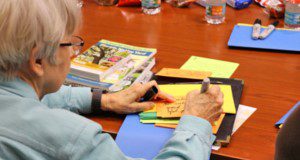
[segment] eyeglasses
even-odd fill
[[[72,46],[73,52],[71,54],[71,58],[72,58],[78,55],[81,51],[84,44],[84,42],[82,38],[78,36],[72,36],[70,42],[68,43],[60,43],[60,47],[71,46]]]

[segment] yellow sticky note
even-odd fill
[[[228,78],[232,75],[239,65],[238,63],[229,62],[225,61],[218,60],[207,58],[199,57],[195,56],[191,56],[188,61],[186,61],[184,65],[182,65],[180,69],[190,70],[203,71],[207,71],[212,72],[211,78],[212,77]]]
[[[212,125],[212,130],[213,134],[216,134],[218,131],[220,127],[225,116],[225,114],[221,114],[221,115],[218,121],[217,120],[213,126]]]
[[[170,77],[181,78],[198,79],[203,79],[208,77],[211,76],[212,73],[211,72],[201,71],[186,70],[182,69],[165,68],[164,68],[157,73],[156,74],[156,75],[161,76]]]
[[[154,107],[148,110],[142,112],[156,112],[157,110],[156,109],[156,105],[154,105]]]
[[[215,125],[212,126],[212,133],[215,134],[217,133],[220,127],[225,116],[225,114],[221,114],[221,115],[218,121],[215,122]],[[159,127],[170,128],[176,128],[177,126],[177,124],[173,124],[159,123],[155,123],[155,126]]]
[[[199,93],[202,85],[200,84],[174,84],[170,85],[159,85],[160,90],[169,94],[175,97],[185,97],[187,93],[193,90],[199,90]],[[222,108],[224,113],[236,114],[235,104],[234,103],[231,86],[229,85],[219,85],[222,92],[223,92],[224,96],[224,100]],[[172,103],[168,104],[170,105],[174,103]],[[177,103],[175,102],[174,102],[175,105]]]
[[[156,102],[155,104],[157,112],[157,117],[168,118],[170,118],[181,117],[184,109],[185,101],[185,96],[176,96],[178,97],[173,97],[175,98],[175,102],[174,103],[162,102]]]
[[[165,124],[159,123],[155,123],[155,126],[158,127],[170,128],[174,128],[174,130],[177,126],[177,124]]]
[[[168,124],[178,124],[179,123],[179,119],[159,119],[145,120],[140,119],[140,122],[143,123],[153,123]]]

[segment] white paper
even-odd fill
[[[249,117],[258,109],[256,108],[254,108],[249,106],[241,105],[240,103],[238,110],[235,120],[233,129],[232,134],[233,135]]]
[[[258,109],[253,107],[242,105],[240,103],[239,107],[238,112],[237,112],[235,120],[233,129],[232,134],[233,135],[241,126],[241,125]],[[211,149],[216,151],[220,149],[221,147],[222,146],[217,146],[213,145]]]
[[[212,148],[212,150],[216,150],[216,151],[220,149],[222,147],[213,145]]]

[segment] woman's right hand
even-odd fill
[[[209,88],[207,92],[203,93],[200,93],[200,90],[195,90],[188,93],[186,98],[185,107],[183,114],[184,115],[191,115],[199,117],[204,119],[210,122],[211,123],[218,120],[220,116],[223,111],[222,109],[223,99],[223,94],[220,90],[219,86],[214,85]]]

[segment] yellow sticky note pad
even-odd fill
[[[178,124],[179,123],[179,119],[160,119],[146,120],[142,120],[141,118],[140,122],[143,123],[153,123],[168,124]]]
[[[225,116],[225,114],[221,114],[221,115],[218,121],[217,120],[213,126],[212,124],[212,130],[213,134],[216,134],[218,131],[220,127]]]
[[[184,110],[185,100],[185,96],[179,96],[177,97],[173,97],[177,100],[173,103],[163,102],[156,102],[155,104],[157,112],[157,117],[168,118],[170,118],[181,117]]]
[[[155,123],[156,128],[157,127],[170,128],[174,128],[174,130],[177,126],[177,124],[167,124],[159,123]]]
[[[203,79],[208,77],[211,76],[212,73],[211,72],[201,71],[186,70],[182,69],[165,68],[164,68],[157,73],[156,74],[156,75],[161,76],[170,77],[181,78],[198,79]]]
[[[193,90],[199,90],[199,93],[202,85],[200,84],[174,84],[170,85],[159,85],[160,90],[169,94],[175,97],[185,97],[187,93]],[[229,85],[219,85],[222,92],[223,92],[224,96],[224,100],[222,108],[224,113],[236,114],[235,104],[234,103],[231,86]],[[174,102],[174,104],[179,104],[175,102]],[[173,103],[170,103],[169,106]],[[158,107],[158,105],[155,106]],[[158,110],[158,108],[156,109]],[[156,111],[158,112],[160,111]]]
[[[232,75],[239,65],[240,64],[236,63],[224,61],[213,59],[201,57],[193,56],[191,56],[187,62],[183,65],[182,65],[180,69],[190,70],[203,71],[207,71],[212,72],[211,78],[212,77],[228,78]]]
[[[221,115],[218,121],[217,120],[213,126],[212,124],[212,133],[215,134],[217,133],[220,127],[225,116],[225,114],[221,114]],[[170,128],[176,128],[177,126],[177,124],[167,123],[161,123],[157,122],[156,124],[155,122],[155,126],[159,127]]]
[[[145,112],[156,112],[157,110],[156,109],[156,105],[154,105],[154,107],[148,110],[142,111]]]

